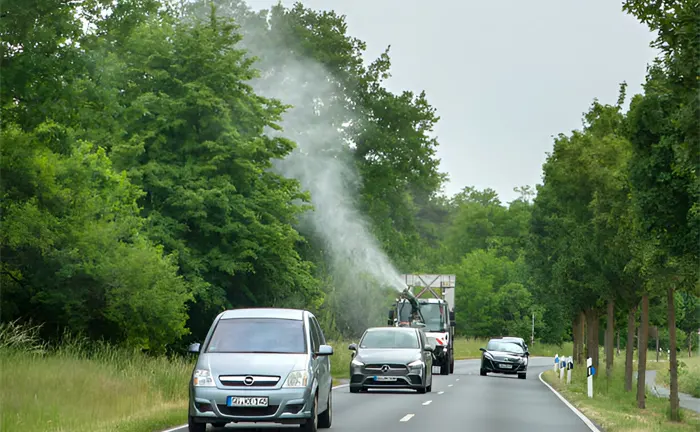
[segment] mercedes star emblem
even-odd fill
[[[253,384],[254,382],[254,378],[250,376],[246,376],[244,379],[244,384],[247,386],[249,386]]]
[[[388,372],[390,368],[389,367],[388,365],[383,365],[381,368],[382,372],[384,373]]]

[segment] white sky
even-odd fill
[[[412,0],[304,0],[303,4],[313,9],[331,9],[346,16],[349,33],[367,43],[366,62],[372,61],[391,44],[392,76],[386,86],[393,92],[426,90],[429,101],[442,118],[434,130],[440,143],[438,151],[442,169],[451,178],[444,191],[451,196],[466,186],[495,189],[504,203],[516,198],[513,187],[541,183],[541,167],[553,143],[553,136],[580,128],[582,116],[596,96],[602,103],[616,103],[620,81],[628,82],[628,97],[641,91],[647,66],[655,55],[649,44],[653,36],[644,25],[622,11],[621,1],[601,0],[504,0],[497,2],[466,0],[420,1]],[[270,8],[278,0],[247,0],[253,9]],[[292,6],[295,0],[282,0],[285,6]]]

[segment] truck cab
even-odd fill
[[[426,336],[435,340],[435,347],[434,351],[435,365],[441,367],[441,375],[447,375],[454,371],[454,348],[453,344],[454,334],[454,312],[449,310],[449,303],[443,299],[433,298],[419,298],[420,311],[424,322],[421,327]],[[411,314],[412,309],[409,301],[405,299],[398,299],[389,312],[388,326],[414,326]]]

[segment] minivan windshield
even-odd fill
[[[270,353],[301,354],[306,353],[306,344],[303,321],[298,320],[271,318],[236,318],[232,319],[221,319],[217,324],[206,350],[207,353]]]
[[[389,349],[393,348],[400,349],[419,349],[419,344],[418,337],[415,331],[385,330],[374,330],[366,332],[360,343],[360,348],[375,349]]]
[[[492,340],[487,343],[486,350],[489,351],[497,351],[514,353],[519,354],[523,354],[524,350],[522,346],[516,342],[512,341],[500,340]]]

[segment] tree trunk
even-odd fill
[[[679,411],[678,378],[676,345],[676,323],[674,299],[674,286],[670,285],[667,291],[668,299],[668,320],[669,332],[670,356],[669,360],[670,364],[670,416],[672,421],[680,421]]]
[[[635,341],[636,325],[636,313],[637,305],[630,307],[628,314],[626,351],[625,368],[625,391],[628,392],[632,391],[633,373],[634,342]]]
[[[614,362],[614,345],[613,347],[614,339],[614,299],[609,299],[607,306],[606,338],[606,377],[611,379]]]
[[[579,315],[575,313],[573,320],[572,330],[573,336],[573,350],[572,355],[575,361],[578,363],[579,353],[578,349],[580,340],[579,339]]]
[[[578,322],[577,328],[578,334],[577,340],[578,346],[576,350],[577,357],[575,357],[575,361],[577,365],[585,365],[584,352],[585,326],[585,315],[583,311],[580,311],[577,316]]]
[[[621,331],[617,330],[617,338],[616,355],[619,356],[620,354],[620,332]]]
[[[646,385],[645,381],[646,365],[648,346],[648,332],[649,310],[649,297],[646,292],[642,297],[642,307],[639,331],[638,348],[638,368],[637,391],[637,402],[638,408],[645,408]]]
[[[597,371],[600,370],[599,357],[599,337],[600,333],[599,331],[600,317],[598,311],[594,310],[592,331],[593,335],[593,352],[594,356],[592,361],[593,365]]]
[[[597,370],[599,370],[598,357],[598,333],[597,329],[598,315],[594,308],[588,308],[586,311],[586,357],[592,359],[592,366]]]

